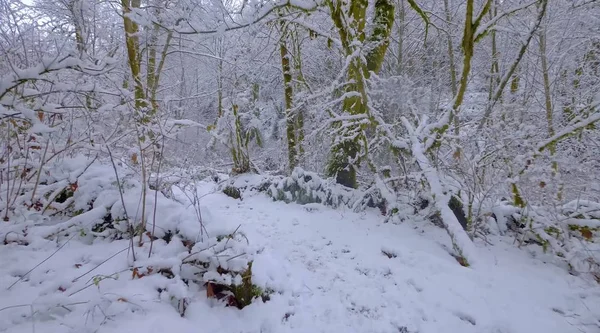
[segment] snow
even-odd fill
[[[29,130],[30,133],[34,133],[38,134],[49,133],[56,131],[56,130],[42,123],[38,122],[39,123],[35,123]]]
[[[36,237],[53,226],[29,226],[28,239],[37,239],[27,246],[10,243],[0,247],[0,332],[112,332],[248,332],[420,332],[527,333],[536,332],[600,332],[600,287],[555,266],[547,256],[516,248],[510,238],[491,236],[492,246],[477,242],[473,245],[478,256],[476,268],[461,267],[449,253],[450,242],[443,229],[412,221],[399,224],[383,223],[384,219],[376,210],[357,213],[342,207],[335,209],[316,204],[310,210],[301,205],[276,202],[262,194],[245,195],[242,201],[232,199],[216,190],[215,184],[206,182],[198,185],[201,208],[209,234],[243,233],[247,239],[233,239],[229,242],[217,242],[212,238],[196,244],[192,252],[208,249],[196,255],[203,256],[219,247],[227,251],[229,256],[246,253],[238,262],[213,256],[217,260],[242,267],[248,258],[252,260],[253,282],[264,290],[272,290],[271,299],[264,303],[258,300],[241,310],[225,306],[216,299],[208,299],[203,286],[192,284],[188,286],[179,278],[170,279],[160,274],[133,279],[130,269],[129,241],[97,238],[90,243],[79,238],[51,240]],[[189,266],[176,267],[187,251],[180,242],[154,241],[153,256],[136,260],[135,267],[171,267],[176,276],[189,275]],[[157,227],[172,226],[196,234],[199,225],[192,208],[159,196]],[[15,228],[11,223],[0,224],[0,239],[14,240],[16,236],[6,232]],[[139,197],[134,188],[125,199],[126,205],[138,204]],[[54,252],[57,252],[12,287],[8,287]],[[228,279],[214,272],[203,275],[205,280]],[[92,166],[88,172],[101,176],[103,171]],[[182,300],[186,305],[185,317],[179,316]],[[148,248],[146,243],[143,248],[136,248],[139,257]],[[176,199],[186,198],[179,193]],[[239,283],[239,276],[231,278]]]
[[[171,120],[166,124],[169,126],[188,126],[205,128],[205,126],[194,121],[185,119],[179,119],[177,120]]]

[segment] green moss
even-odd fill
[[[218,242],[220,242],[225,239],[232,239],[234,238],[233,234],[229,234],[227,235],[218,235],[216,238]]]
[[[268,293],[258,286],[254,285],[252,282],[252,262],[250,262],[247,269],[241,273],[242,283],[238,285],[231,285],[229,289],[233,294],[236,301],[236,306],[241,309],[251,304],[253,300],[260,297],[263,301],[267,301],[269,298]]]
[[[523,208],[525,207],[525,203],[519,192],[517,185],[513,183],[512,185],[511,183],[512,194],[513,192],[513,198],[514,204],[516,207]]]
[[[367,69],[376,73],[378,73],[381,68],[389,42],[388,36],[389,36],[393,25],[395,12],[392,2],[387,0],[376,0],[375,5],[374,29],[370,39],[370,41],[377,45],[367,56]]]
[[[544,239],[538,234],[536,233],[535,235],[538,241],[541,245],[544,253],[546,253],[548,249],[550,244],[548,240]]]
[[[435,136],[435,140],[434,142],[426,152],[430,152],[434,150],[439,148],[441,145],[443,137],[446,131],[448,130],[449,126],[450,125],[446,124],[439,128],[435,128],[432,132]]]
[[[356,142],[352,140],[348,140],[334,146],[331,153],[331,157],[326,172],[328,176],[335,177],[337,183],[350,188],[357,188],[358,186],[356,178],[356,168],[348,162],[349,158],[355,160],[360,150],[360,145]],[[357,163],[361,163],[358,160]]]
[[[559,237],[561,233],[561,231],[557,228],[553,226],[551,226],[544,229],[544,231],[548,234],[555,237]]]
[[[235,199],[241,199],[241,193],[239,189],[233,186],[228,186],[223,189],[223,193],[228,196]]]
[[[582,226],[570,224],[568,227],[570,231],[575,231],[579,232],[584,239],[591,242],[594,236],[594,232],[599,232],[600,228],[595,228],[587,226]]]

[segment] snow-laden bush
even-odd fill
[[[300,204],[319,203],[334,207],[338,207],[343,206],[352,207],[358,198],[357,192],[336,183],[334,178],[323,179],[316,173],[306,171],[300,168],[295,168],[291,175],[272,182],[266,192],[270,196],[276,200],[283,201],[288,203],[293,202]]]
[[[296,167],[290,176],[264,175],[241,175],[221,184],[220,188],[223,193],[235,199],[239,199],[254,192],[262,192],[277,201],[282,201],[288,203],[296,203],[302,205],[317,203],[335,208],[344,207],[359,211],[363,210],[368,207],[379,208],[384,215],[388,213],[397,213],[397,210],[387,212],[387,205],[389,200],[382,195],[378,187],[374,186],[366,190],[353,189],[337,184],[334,178],[322,178],[319,174]]]
[[[597,254],[600,250],[600,203],[584,200],[574,200],[563,205],[554,210],[550,210],[546,207],[540,207],[528,206],[522,209],[508,204],[506,201],[501,202],[493,211],[499,232],[503,233],[508,230],[518,235],[520,245],[533,243],[541,246],[544,252],[552,252],[566,264],[571,274],[591,276],[600,282],[600,258]]]
[[[103,164],[95,160],[81,158],[58,161],[45,173],[40,186],[40,205],[23,205],[31,195],[31,191],[24,191],[17,199],[18,204],[10,212],[11,220],[0,223],[0,238],[5,246],[29,246],[36,248],[56,243],[58,249],[53,255],[71,242],[83,246],[103,244],[119,247],[127,246],[98,265],[109,261],[120,261],[114,255],[127,251],[126,261],[116,265],[126,270],[107,274],[95,271],[98,266],[73,279],[66,279],[58,288],[68,301],[71,295],[81,297],[80,292],[92,286],[99,287],[113,281],[118,281],[121,286],[142,278],[153,286],[161,300],[171,304],[184,316],[188,302],[198,297],[198,291],[202,291],[209,298],[215,298],[225,305],[242,308],[260,298],[266,301],[268,297],[266,288],[257,286],[252,280],[252,263],[259,249],[252,247],[241,229],[212,220],[210,212],[197,200],[199,190],[196,185],[170,189],[173,198],[169,198],[159,191],[148,191],[144,199],[142,186],[134,172],[120,165]],[[9,289],[29,279],[36,267],[19,275]],[[128,297],[123,296],[109,302],[128,302]],[[146,214],[141,214],[141,202],[145,200]],[[51,192],[45,188],[52,187],[52,195],[43,195]],[[211,181],[202,186],[215,186]],[[75,269],[83,265],[74,262]],[[92,282],[81,285],[87,279]]]

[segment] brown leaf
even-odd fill
[[[128,302],[126,298],[120,297],[117,299],[117,301],[122,302]]]
[[[191,251],[194,245],[194,243],[192,241],[188,240],[184,240],[186,239],[182,240],[182,244],[187,248],[188,248],[189,251]]]
[[[138,163],[138,157],[137,153],[133,153],[131,157],[131,160],[134,165],[137,165]]]
[[[592,231],[588,228],[581,228],[580,231],[583,237],[587,240],[591,240],[593,236],[593,235]]]
[[[35,202],[32,206],[36,211],[40,211],[43,207],[43,205],[39,200]]]
[[[238,303],[234,295],[229,295],[227,298],[227,306],[236,307],[238,307]]]
[[[214,298],[216,295],[214,288],[212,283],[208,282],[207,285],[206,289],[207,293],[207,298]]]
[[[79,268],[83,265],[79,263],[78,263],[74,265],[75,268]]]
[[[461,156],[461,152],[460,149],[457,149],[453,154],[453,158],[457,160],[460,160]]]

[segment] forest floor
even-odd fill
[[[0,245],[0,332],[96,332],[100,333],[159,332],[183,333],[200,332],[244,333],[325,332],[438,333],[442,332],[481,333],[541,333],[600,332],[600,289],[598,285],[567,273],[539,251],[514,246],[512,238],[489,238],[490,244],[477,243],[481,263],[475,268],[463,268],[448,252],[449,240],[444,231],[432,225],[413,221],[400,224],[385,223],[377,210],[359,213],[317,205],[303,206],[278,202],[259,194],[235,200],[212,190],[213,185],[206,183],[201,189],[204,221],[224,229],[237,229],[243,232],[256,252],[252,266],[253,282],[265,289],[276,290],[266,303],[258,300],[241,310],[223,304],[207,296],[202,286],[194,289],[174,280],[169,287],[170,294],[190,299],[184,316],[156,289],[156,278],[132,279],[126,249],[129,243],[125,240],[84,242],[74,239],[55,241],[35,241],[26,246],[16,244]],[[181,251],[164,245],[160,259],[169,260],[168,253]],[[56,253],[8,289],[21,276],[58,250]]]

